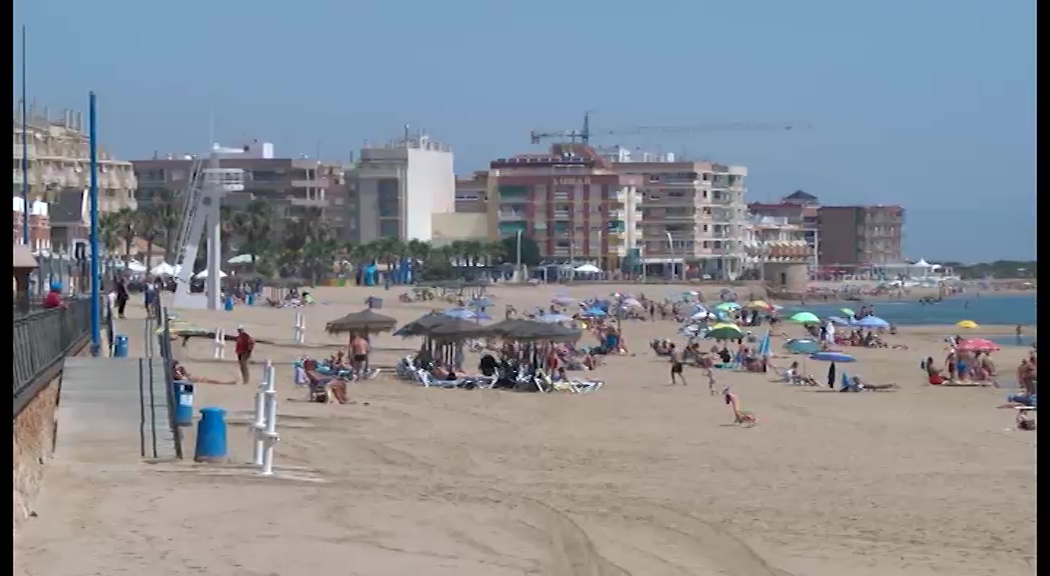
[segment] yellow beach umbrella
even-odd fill
[[[975,329],[980,326],[972,320],[963,320],[956,323],[956,327],[963,329]]]
[[[772,308],[772,306],[766,302],[762,300],[757,300],[749,302],[745,305],[745,308],[752,309],[763,309],[767,310]]]

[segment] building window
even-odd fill
[[[379,236],[386,238],[399,238],[399,221],[393,220],[388,220],[386,221],[380,221],[379,226]]]

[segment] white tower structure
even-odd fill
[[[176,261],[176,290],[174,302],[176,308],[220,310],[222,305],[220,284],[222,271],[220,207],[223,196],[228,192],[244,191],[244,172],[240,169],[224,169],[219,166],[222,155],[243,154],[243,148],[227,148],[213,144],[206,169],[199,160],[193,164],[191,180],[187,191]],[[207,262],[204,294],[191,294],[190,287],[202,234],[207,230]]]

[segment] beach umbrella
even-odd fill
[[[820,322],[819,318],[812,313],[808,312],[799,312],[788,319],[791,321],[796,323],[805,324],[813,323],[814,324],[819,324]]]
[[[827,351],[823,351],[812,354],[808,358],[812,360],[840,363],[847,363],[856,361],[855,357],[844,353]]]
[[[631,297],[623,299],[622,304],[625,308],[630,307],[638,308],[643,306],[640,301]]]
[[[963,320],[956,323],[956,327],[963,329],[975,329],[979,327],[977,323],[971,320]]]
[[[714,310],[729,311],[735,310],[741,308],[741,306],[735,302],[724,302],[714,307]]]
[[[693,321],[703,320],[711,318],[716,318],[717,316],[705,310],[701,310],[693,314],[689,319]]]
[[[821,349],[821,344],[815,340],[811,339],[791,339],[784,344],[784,348],[788,350],[789,352],[797,354],[811,354],[819,352]]]
[[[596,306],[592,306],[581,313],[581,315],[585,316],[594,317],[602,317],[607,316],[607,313],[602,309]]]
[[[568,316],[563,314],[553,313],[549,313],[540,316],[535,319],[536,321],[549,324],[564,322],[572,320],[572,318]]]
[[[718,340],[735,340],[743,337],[743,333],[739,327],[735,325],[726,323],[721,323],[711,327],[711,328],[706,334],[707,338]]]
[[[431,312],[399,328],[393,335],[404,337],[422,336],[438,325],[451,320],[451,318],[438,312]]]
[[[960,350],[979,352],[990,352],[1000,350],[1000,347],[995,343],[986,339],[980,338],[973,338],[960,341],[957,347]]]
[[[758,355],[763,357],[767,357],[770,355],[771,339],[771,331],[767,330],[767,331],[760,342],[757,351]]]
[[[143,264],[137,261],[133,260],[128,264],[128,269],[136,273],[142,273],[147,271],[147,267]]]
[[[575,272],[589,274],[593,274],[600,273],[601,269],[592,264],[584,264],[574,269]]]
[[[829,316],[828,319],[831,322],[836,325],[843,326],[850,326],[850,321],[844,318],[836,316]]]
[[[856,316],[856,315],[855,311],[850,308],[841,308],[840,311],[843,314],[847,317],[852,317]]]
[[[575,302],[576,300],[569,296],[563,295],[553,297],[551,302],[558,305],[565,306],[569,305]]]
[[[746,303],[743,308],[752,309],[759,309],[768,310],[772,309],[772,306],[766,302],[762,300],[757,300]]]
[[[876,316],[867,316],[856,321],[850,323],[852,326],[866,328],[887,328],[891,325],[887,321]]]
[[[352,332],[376,333],[392,330],[397,323],[394,318],[377,313],[370,309],[359,312],[349,314],[326,324],[326,332],[334,334]]]
[[[483,337],[488,334],[488,329],[474,322],[460,318],[447,318],[445,322],[439,323],[428,331],[426,334],[436,340],[443,341],[452,341]]]
[[[250,254],[241,254],[232,257],[226,261],[231,264],[248,264],[252,263],[254,256]]]
[[[468,303],[469,306],[475,308],[485,308],[493,306],[493,305],[490,299],[484,296],[471,299]]]

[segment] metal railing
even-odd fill
[[[177,404],[180,400],[176,394],[174,386],[174,376],[171,368],[173,359],[170,332],[170,324],[166,308],[162,304],[159,295],[152,300],[150,308],[151,323],[155,328],[157,335],[157,350],[165,366],[165,387],[167,395],[168,415],[169,425],[172,431],[175,447],[175,454],[178,459],[183,460],[182,431],[176,420],[176,410]]]
[[[80,298],[66,301],[63,308],[28,311],[14,316],[13,372],[13,399],[15,416],[54,378],[62,368],[65,358],[89,344],[91,336],[91,298]]]

